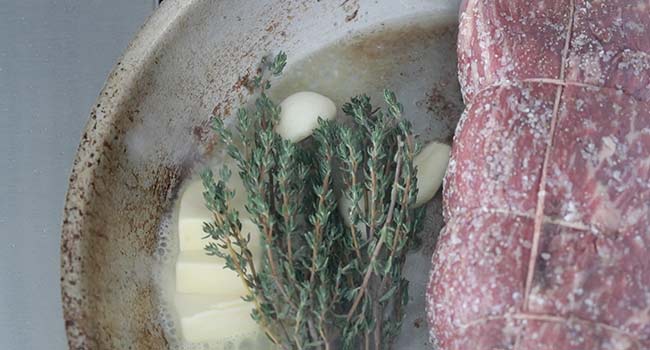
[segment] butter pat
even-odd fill
[[[225,268],[224,260],[214,256],[207,256],[204,251],[189,251],[187,252],[181,252],[176,263],[176,291],[180,293],[189,293],[205,295],[210,295],[216,300],[228,300],[237,299],[245,295],[245,290],[242,282],[239,276],[232,270]]]
[[[425,204],[432,199],[442,184],[443,180],[449,161],[451,151],[451,147],[445,144],[435,142],[431,142],[424,147],[414,160],[414,164],[417,169],[417,182],[418,192],[416,200],[415,207],[419,207]]]
[[[319,117],[325,120],[330,120],[335,118],[336,114],[336,106],[333,101],[326,97],[317,93],[305,91],[293,94],[281,102],[280,107],[281,109],[279,122],[275,129],[278,134],[285,139],[294,142],[298,142],[310,136],[317,127]]]
[[[203,249],[210,241],[209,239],[201,239],[207,235],[203,231],[204,222],[212,220],[208,217],[204,218],[179,218],[179,243],[180,251],[198,251]]]
[[[234,271],[224,268],[225,260],[215,256],[208,256],[203,248],[212,240],[201,240],[197,232],[196,239],[185,244],[188,248],[201,247],[196,249],[181,251],[176,262],[176,290],[180,293],[213,294],[218,301],[227,298],[238,298],[244,295],[244,288],[241,280]],[[263,252],[261,245],[261,237],[257,225],[245,218],[242,222],[242,231],[246,238],[250,232],[250,239],[248,246],[255,260],[255,265],[259,266]],[[181,235],[181,237],[194,237],[189,235]]]
[[[183,233],[179,235],[180,237],[180,251],[204,251],[204,247],[211,242],[216,242],[209,238],[203,239],[206,235],[203,231],[204,222],[212,220],[209,218],[204,219],[182,219],[179,223],[179,228]],[[244,237],[248,237],[250,233],[250,241],[248,246],[255,257],[262,253],[261,246],[261,239],[258,227],[250,219],[241,218],[240,221],[242,225],[241,231]]]
[[[180,252],[176,261],[176,284],[175,305],[180,321],[182,336],[185,341],[196,343],[209,343],[211,348],[246,349],[265,349],[270,348],[268,341],[256,322],[249,316],[253,305],[240,299],[246,295],[246,290],[240,277],[233,270],[225,268],[225,260],[219,257],[206,255],[204,247],[214,241],[209,238],[203,239],[206,235],[203,231],[204,223],[213,221],[212,213],[205,206],[203,195],[204,189],[201,180],[195,180],[190,183],[183,192],[180,200],[178,229]],[[247,194],[233,162],[226,162],[232,171],[232,175],[227,184],[228,188],[235,191],[235,197],[230,201],[231,208],[239,211],[243,237],[251,236],[248,245],[258,266],[263,254],[259,229],[248,217],[244,207]]]
[[[212,296],[202,296],[177,294],[175,301],[180,321],[182,335],[185,340],[196,343],[220,340],[225,345],[226,341],[234,343],[234,349],[241,348],[236,346],[245,341],[255,346],[246,348],[253,349],[266,348],[263,333],[258,325],[251,317],[252,304],[239,299],[227,302],[220,302]]]
[[[209,238],[203,239],[206,235],[203,231],[204,222],[211,221],[211,217],[204,218],[179,218],[179,243],[181,252],[190,251],[199,251],[204,252],[204,247],[211,242],[216,242]],[[239,218],[242,225],[241,230],[244,238],[250,234],[249,248],[255,257],[261,254],[261,239],[259,229],[251,220],[244,218]],[[214,259],[218,261],[219,259],[215,257]]]
[[[204,188],[201,180],[197,180],[190,183],[183,193],[181,197],[179,212],[179,223],[178,230],[180,251],[201,250],[210,242],[201,238],[207,236],[203,231],[203,223],[212,221],[212,214],[205,206],[203,195]],[[230,167],[233,173],[228,183],[228,187],[236,192],[235,196],[231,202],[232,208],[238,210],[242,218],[246,217],[245,203],[246,195],[242,182],[232,165]],[[241,221],[246,228],[245,232],[257,232],[256,226],[254,229],[244,224],[245,219]]]

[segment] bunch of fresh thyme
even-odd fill
[[[412,209],[417,193],[413,160],[416,150],[409,123],[402,118],[403,109],[392,92],[385,91],[386,111],[374,109],[367,96],[354,97],[342,109],[352,120],[353,127],[321,120],[310,141],[296,144],[282,139],[274,130],[281,109],[267,96],[271,77],[280,75],[286,63],[286,55],[280,53],[275,59],[263,61],[260,74],[252,81],[258,90],[254,110],[238,109],[235,133],[225,127],[221,117],[213,118],[213,127],[226,147],[227,154],[234,159],[247,192],[246,213],[240,213],[229,205],[235,193],[226,186],[232,171],[224,166],[217,181],[209,169],[202,174],[206,204],[213,214],[213,221],[204,224],[207,254],[225,259],[227,266],[239,275],[247,291],[246,299],[254,304],[252,315],[273,342],[283,349],[388,349],[401,326],[408,285],[402,274],[406,254],[422,215]],[[255,260],[249,248],[250,234],[241,230],[240,214],[248,217],[259,227],[263,240],[263,257]],[[352,203],[348,221],[344,219],[337,209],[340,195]],[[340,184],[334,182],[334,176],[343,178]]]

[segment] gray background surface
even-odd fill
[[[61,216],[70,168],[81,133],[92,105],[99,92],[108,73],[134,34],[155,6],[155,0],[0,0],[0,153],[0,317],[0,349],[66,349],[66,344],[59,291],[60,265],[59,249]]]

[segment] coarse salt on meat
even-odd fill
[[[432,338],[441,350],[476,350],[501,349],[524,350],[650,350],[650,3],[646,0],[467,0],[462,3],[458,47],[460,84],[467,107],[456,132],[450,165],[445,182],[445,218],[447,223],[434,254],[428,294],[428,315]]]

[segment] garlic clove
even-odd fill
[[[432,199],[442,184],[450,158],[451,147],[445,144],[436,142],[431,142],[424,147],[414,160],[414,165],[417,169],[417,182],[418,192],[416,200],[415,207],[419,207],[425,204]]]
[[[292,142],[299,142],[310,136],[317,127],[319,117],[325,120],[330,120],[336,117],[336,106],[332,100],[327,97],[314,92],[304,91],[293,94],[283,100],[280,104],[281,109],[279,122],[275,130],[281,137]]]

